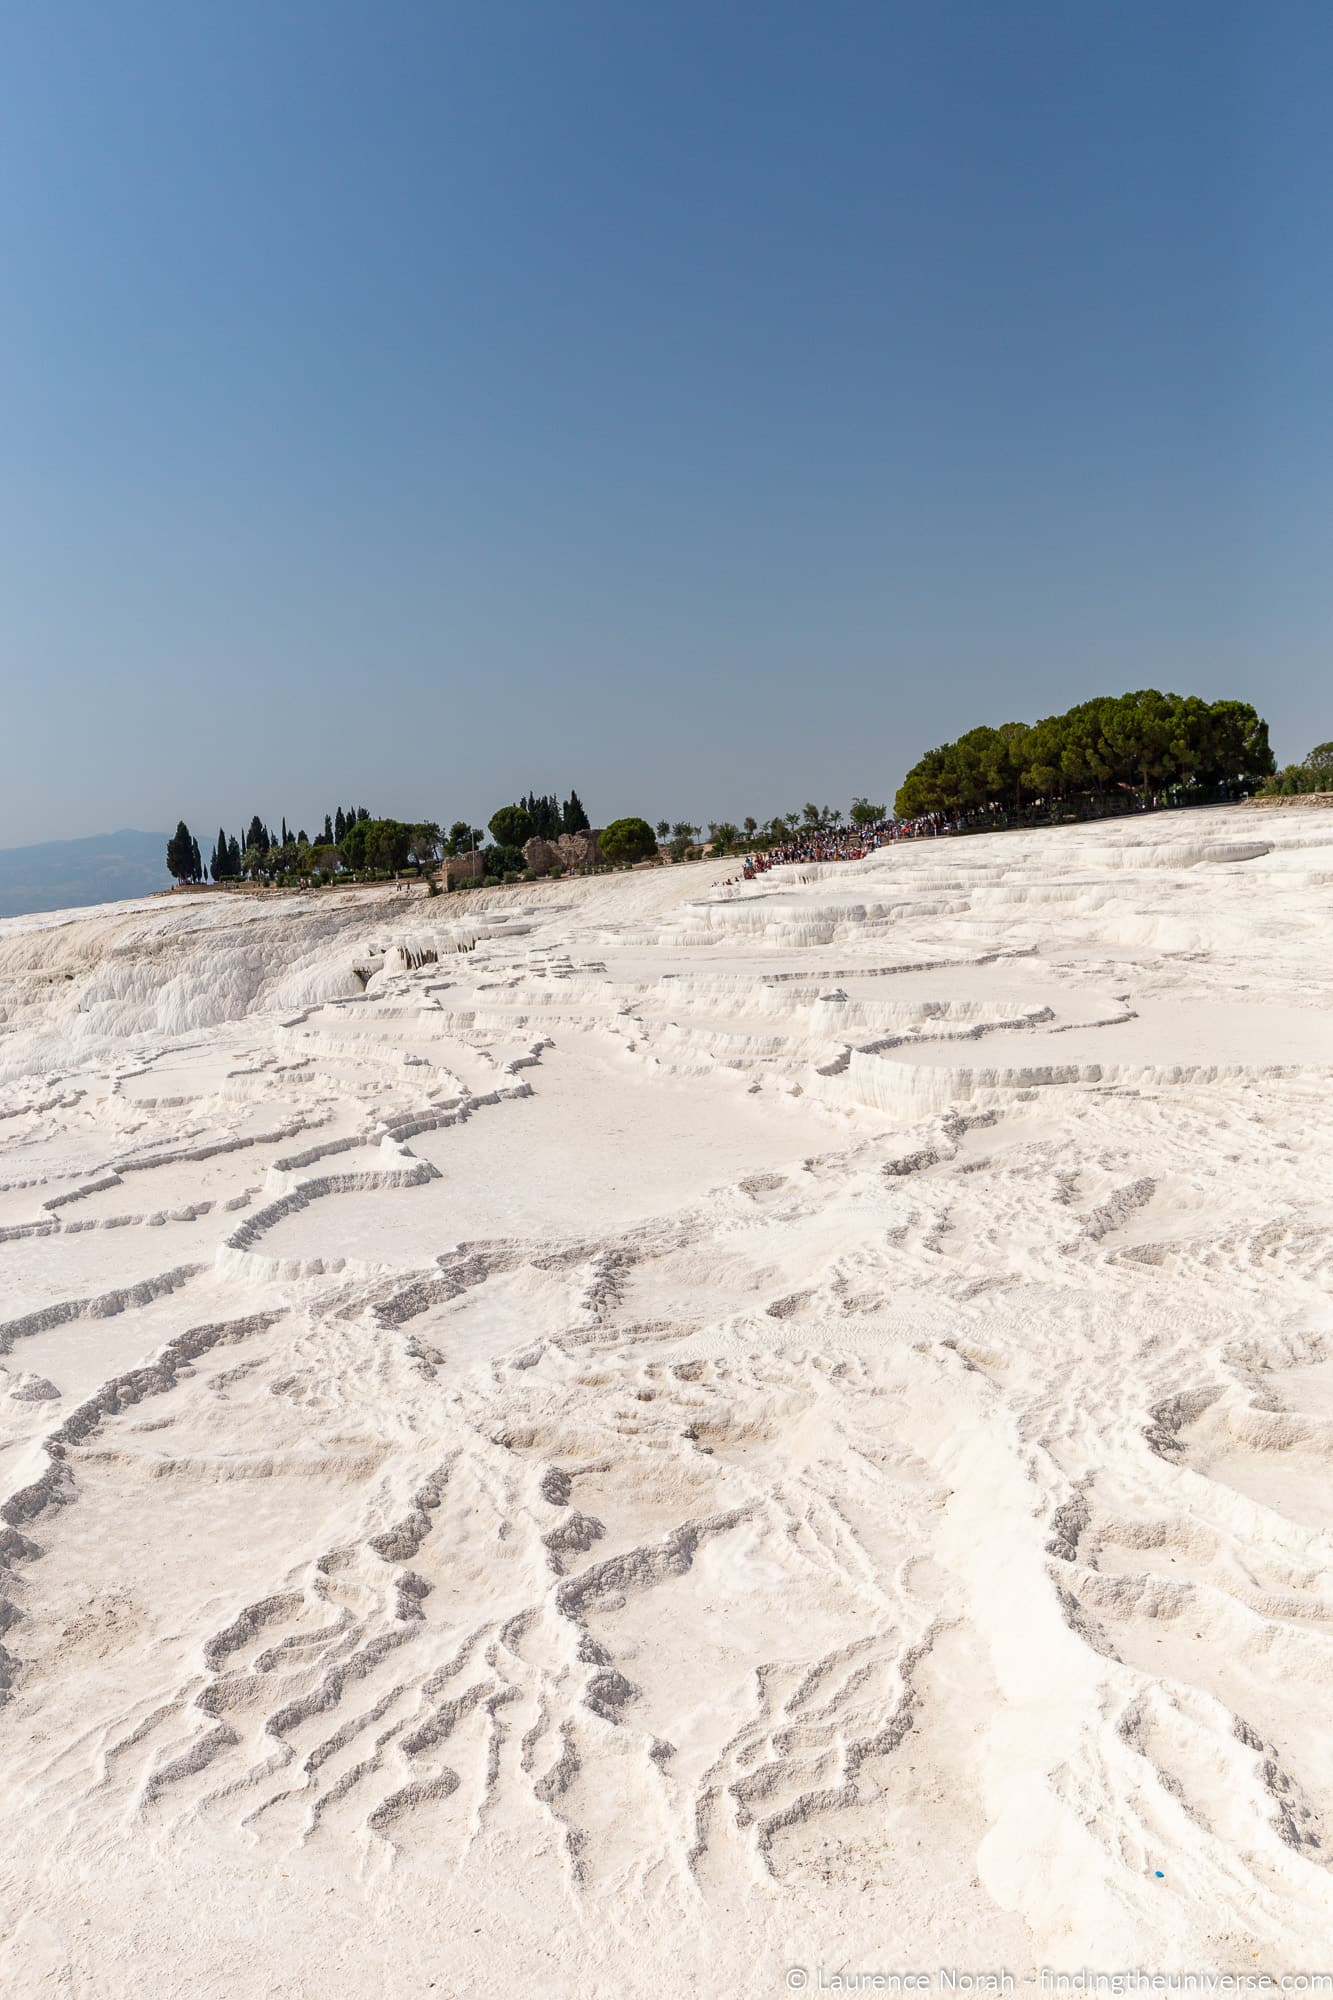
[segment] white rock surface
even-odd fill
[[[1333,1193],[1329,1179],[1333,814],[1205,813],[899,848],[852,867],[795,869],[726,887],[726,862],[448,900],[196,898],[0,925],[0,1908],[6,1915],[6,1995],[769,1995],[871,1972],[1064,1968],[1327,1969],[1333,1918]]]

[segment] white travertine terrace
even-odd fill
[[[1333,1022],[1333,813],[1226,810],[892,848],[861,864],[780,871],[744,886],[717,863],[451,899],[189,897],[0,925],[0,1697],[6,1994],[776,1994],[790,1966],[817,1969],[1112,1967],[1327,1968],[1333,1924]]]

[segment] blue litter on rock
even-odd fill
[[[1154,1872],[1157,1879],[1164,1879],[1164,1871],[1158,1870]]]

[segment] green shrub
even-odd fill
[[[613,821],[601,834],[599,844],[607,862],[614,866],[631,865],[654,854],[657,846],[656,837],[651,826],[642,817],[632,816]]]

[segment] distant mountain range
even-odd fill
[[[104,903],[146,895],[170,886],[165,860],[166,833],[127,830],[0,851],[0,918]]]

